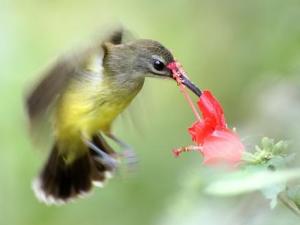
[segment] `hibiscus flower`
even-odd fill
[[[212,164],[227,163],[233,165],[237,165],[241,160],[245,148],[240,139],[237,133],[228,128],[225,118],[223,110],[221,105],[211,93],[210,91],[206,90],[201,93],[198,102],[198,107],[202,114],[202,119],[199,115],[182,82],[183,81],[182,77],[186,76],[181,66],[176,62],[169,66],[173,74],[174,78],[177,82],[180,88],[191,107],[197,119],[188,130],[189,134],[191,135],[192,139],[196,146],[182,147],[173,151],[175,156],[179,156],[182,152],[195,151],[199,151],[203,156],[204,160],[204,164]]]

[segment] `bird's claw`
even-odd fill
[[[138,163],[138,159],[135,153],[132,149],[125,149],[120,155],[123,160],[124,160],[126,167],[128,171],[134,171],[136,168]]]

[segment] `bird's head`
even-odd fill
[[[104,59],[104,65],[113,75],[129,78],[127,79],[134,78],[154,77],[163,78],[174,79],[174,69],[178,72],[183,84],[199,97],[201,93],[199,88],[193,84],[185,74],[181,72],[183,70],[176,70],[175,61],[173,56],[171,52],[161,44],[156,41],[144,39],[135,40],[135,41],[124,44],[120,44],[116,45],[108,44],[105,45],[106,51],[106,55]]]

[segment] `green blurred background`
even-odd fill
[[[27,132],[26,119],[23,107],[23,94],[38,75],[39,71],[59,54],[84,42],[101,31],[101,26],[120,22],[140,37],[158,40],[171,49],[176,57],[184,66],[189,75],[200,87],[211,90],[223,104],[229,124],[237,127],[247,146],[251,147],[256,140],[265,135],[273,137],[293,139],[295,152],[299,147],[300,91],[299,79],[300,63],[300,2],[296,0],[281,0],[225,1],[203,0],[142,1],[138,0],[123,1],[101,0],[72,1],[0,0],[0,78],[1,114],[0,147],[1,151],[0,164],[0,224],[21,225],[35,225],[102,224],[107,225],[164,224],[256,224],[266,225],[271,224],[300,224],[299,219],[286,208],[281,205],[270,211],[267,201],[256,193],[234,198],[219,198],[205,195],[201,189],[190,193],[187,183],[190,176],[200,180],[205,179],[206,172],[201,165],[201,157],[196,154],[187,154],[178,159],[172,157],[171,148],[192,143],[185,129],[194,121],[192,114],[174,82],[148,79],[145,88],[134,104],[138,111],[133,112],[133,118],[137,117],[138,125],[133,125],[130,119],[119,119],[115,124],[116,133],[128,142],[137,150],[140,161],[138,170],[133,174],[119,174],[102,189],[95,190],[92,196],[61,207],[47,207],[36,200],[30,188],[32,179],[37,173],[46,155],[38,151],[34,151]]]

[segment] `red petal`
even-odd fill
[[[196,121],[188,130],[189,134],[191,135],[192,139],[195,143],[199,144],[199,145],[203,143],[205,139],[206,138],[215,130],[214,126],[210,126],[209,124],[204,122],[205,121]]]
[[[228,129],[223,129],[219,130],[216,130],[208,137],[204,140],[202,147],[203,147],[201,151],[203,155],[204,159],[204,164],[209,164],[209,165],[221,163],[227,163],[233,165],[235,165],[241,161],[242,154],[244,151],[244,146],[241,142],[237,134],[232,131]]]
[[[197,121],[189,128],[189,132],[192,137],[192,140],[198,144],[202,144],[207,137],[211,135],[212,131],[213,133],[215,129],[223,129],[227,127],[224,116],[224,113],[222,108],[218,101],[217,101],[209,91],[204,91],[200,98],[198,102],[199,109],[201,110],[203,116],[203,120],[201,121]]]
[[[210,91],[204,90],[198,102],[198,104],[199,108],[202,113],[203,117],[204,120],[212,126],[216,127],[225,128],[227,127],[225,119],[223,110],[220,104],[214,97],[211,93]]]

